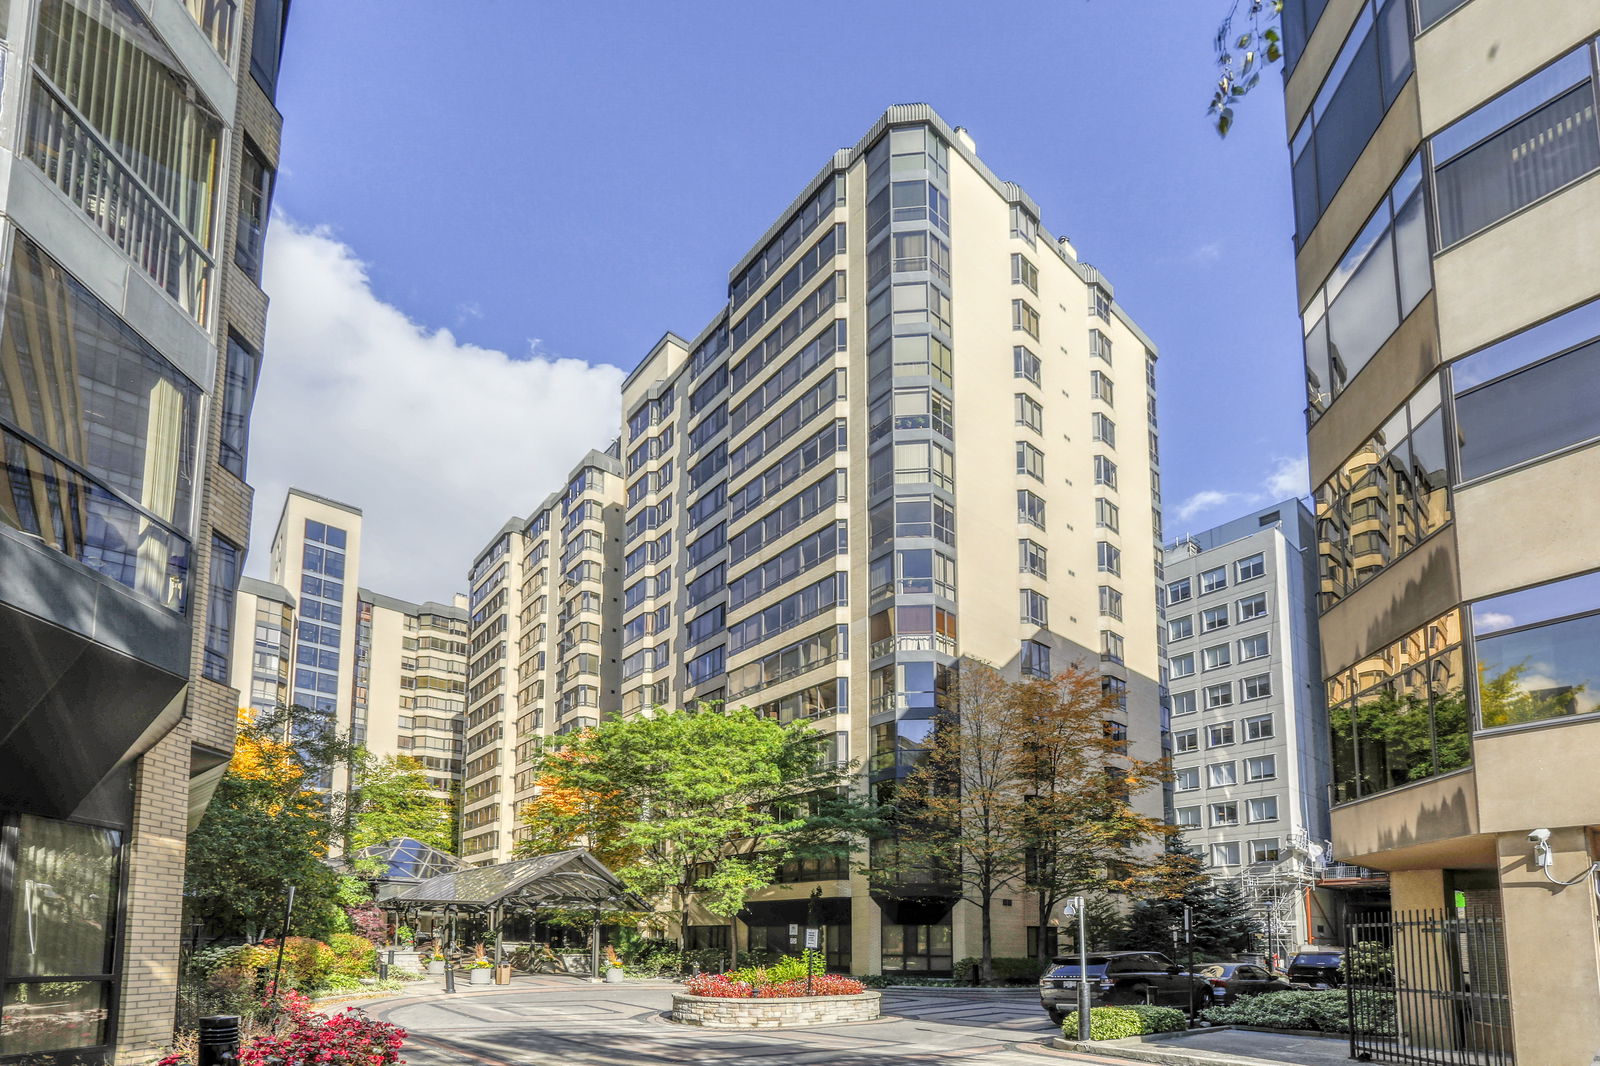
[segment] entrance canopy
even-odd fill
[[[380,902],[387,907],[430,909],[449,907],[464,910],[563,908],[642,911],[650,908],[586,850],[580,848],[496,865],[445,872],[403,890]]]

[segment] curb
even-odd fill
[[[1108,1041],[1080,1041],[1054,1038],[1046,1045],[1054,1049],[1081,1054],[1094,1054],[1131,1061],[1161,1064],[1165,1066],[1296,1066],[1284,1059],[1270,1059],[1200,1048],[1187,1048],[1180,1046],[1186,1038],[1203,1034],[1233,1030],[1244,1032],[1260,1032],[1311,1038],[1333,1038],[1328,1034],[1297,1030],[1287,1030],[1245,1026],[1213,1026],[1179,1033],[1155,1034],[1151,1037],[1132,1037]]]
[[[929,993],[939,995],[1000,996],[1014,996],[1030,998],[1036,998],[1039,993],[1038,987],[970,987],[948,986],[896,985],[881,986],[878,991],[887,992],[892,991],[901,992]]]

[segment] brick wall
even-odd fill
[[[282,117],[248,72],[254,1],[241,0],[239,48],[235,66],[239,90],[234,129],[230,142],[230,186],[221,197],[226,209],[215,254],[219,291],[216,328],[217,368],[205,437],[202,496],[191,558],[190,607],[193,635],[185,713],[178,726],[140,759],[136,767],[133,823],[126,852],[129,873],[116,1063],[142,1065],[171,1040],[175,1016],[180,944],[185,934],[182,901],[192,746],[231,752],[234,743],[240,694],[233,688],[201,677],[209,603],[208,588],[213,532],[242,549],[248,548],[253,500],[251,486],[218,464],[229,332],[235,332],[258,352],[264,351],[268,300],[259,286],[233,263],[242,158],[246,137],[276,170]],[[233,655],[250,655],[253,633],[247,628],[233,633]]]

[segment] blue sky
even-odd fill
[[[1164,491],[1169,536],[1205,527],[1303,486],[1303,388],[1292,282],[1291,214],[1281,100],[1274,71],[1241,111],[1235,132],[1220,141],[1203,114],[1213,76],[1212,37],[1228,0],[1056,0],[1050,3],[547,3],[524,0],[300,1],[292,12],[279,97],[285,127],[267,284],[274,306],[257,432],[258,529],[272,524],[286,482],[350,498],[377,519],[438,488],[428,478],[471,481],[476,467],[519,482],[516,492],[482,512],[450,516],[457,533],[430,541],[432,568],[402,565],[408,534],[368,521],[376,583],[400,596],[434,596],[492,534],[501,519],[536,502],[586,446],[604,445],[616,413],[595,396],[668,329],[692,337],[717,309],[731,267],[838,146],[853,144],[888,104],[923,100],[971,132],[986,163],[1041,203],[1045,223],[1112,279],[1120,301],[1160,345]],[[377,372],[406,335],[421,349],[414,384],[484,371],[489,385],[534,363],[533,409],[453,410],[473,395],[396,397],[354,419],[367,444],[356,467],[327,449],[270,440],[275,417],[341,419],[342,392],[372,383],[327,371],[346,346],[365,347]],[[460,453],[430,470],[386,468],[384,411],[402,409],[409,428],[455,419]],[[549,377],[570,378],[581,399],[552,412]]]

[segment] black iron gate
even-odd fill
[[[1503,921],[1497,913],[1464,909],[1457,911],[1354,912],[1347,916],[1345,974],[1351,1021],[1351,1057],[1363,1061],[1413,1063],[1443,1066],[1511,1066],[1514,1062],[1505,968]]]

